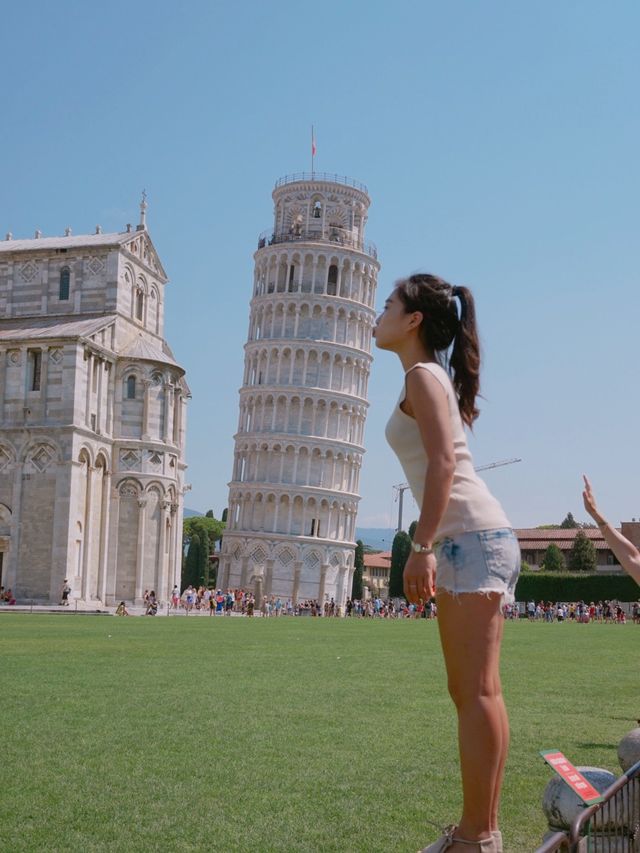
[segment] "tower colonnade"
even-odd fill
[[[223,537],[219,585],[251,589],[258,598],[271,594],[293,599],[312,598],[322,602],[332,597],[342,607],[351,591],[360,472],[362,464],[376,282],[379,268],[375,248],[363,242],[369,196],[361,185],[309,176],[278,182],[274,191],[274,228],[270,235],[261,236],[254,256],[255,268],[232,475],[230,483],[228,524]]]

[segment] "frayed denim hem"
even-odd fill
[[[500,607],[502,608],[506,606],[515,604],[515,597],[514,593],[507,590],[502,590],[493,588],[465,589],[458,588],[454,589],[444,586],[436,586],[436,594],[445,593],[457,600],[460,595],[481,595],[488,598],[493,595],[500,595]]]

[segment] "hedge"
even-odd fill
[[[640,586],[628,575],[610,575],[558,572],[553,573],[540,571],[533,573],[521,573],[516,588],[515,595],[516,601],[530,601],[574,602],[582,600],[586,602],[612,600],[627,602],[640,600]]]

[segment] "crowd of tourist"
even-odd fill
[[[581,623],[597,622],[625,624],[627,620],[627,613],[619,602],[607,600],[587,603],[583,601],[566,603],[562,602],[541,601],[537,603],[531,599],[526,604],[514,605],[506,605],[505,610],[505,617],[515,619],[525,616],[530,621],[559,622],[571,621]],[[640,602],[634,602],[631,606],[631,619],[636,624],[640,624]]]
[[[322,603],[315,599],[307,599],[294,603],[292,599],[274,595],[264,596],[258,601],[252,592],[242,589],[231,589],[225,590],[188,586],[181,592],[176,585],[172,591],[168,612],[193,614],[254,616],[259,613],[263,617],[299,616],[363,618],[421,618],[432,619],[437,617],[437,606],[434,600],[425,603],[411,604],[402,599],[386,599],[379,597],[364,599],[348,599],[342,609],[332,598]],[[581,622],[626,623],[628,615],[620,603],[608,600],[603,602],[521,602],[504,605],[504,617],[512,620],[526,618],[531,621],[560,622],[568,621]],[[145,603],[148,613],[156,614],[158,605],[154,592],[145,592]],[[630,617],[634,623],[640,624],[640,601],[631,604]]]
[[[228,615],[234,614],[252,616],[259,612],[264,617],[296,616],[370,618],[436,618],[437,608],[435,600],[424,604],[409,604],[403,600],[396,602],[378,597],[362,600],[349,598],[342,609],[333,598],[322,603],[315,599],[305,599],[295,603],[291,599],[274,595],[264,596],[258,602],[253,592],[242,589],[218,590],[188,585],[182,592],[175,585],[170,597],[169,612],[176,613],[182,611],[187,615],[191,614]],[[155,593],[145,591],[145,605],[150,595],[155,602]]]

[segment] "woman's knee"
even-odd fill
[[[448,692],[456,708],[460,710],[477,703],[490,703],[501,699],[501,687],[499,679],[493,676],[485,678],[469,680],[464,678],[448,677]]]

